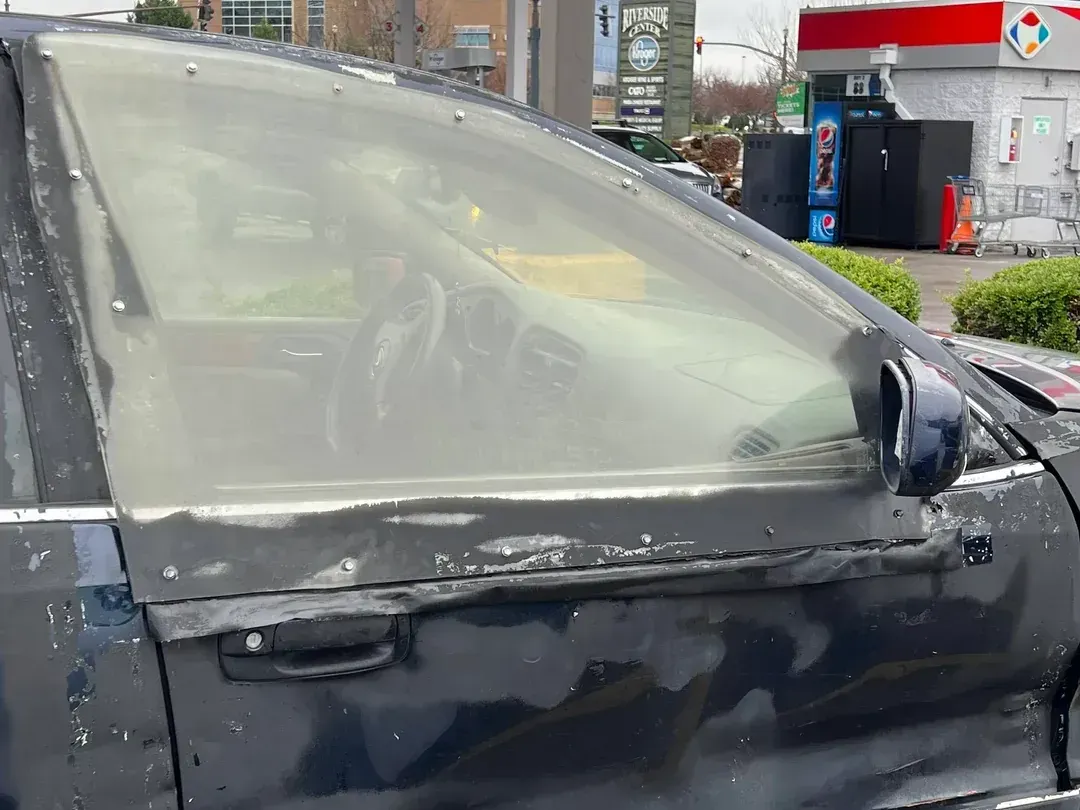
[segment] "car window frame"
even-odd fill
[[[687,486],[673,476],[655,475],[647,479],[567,480],[561,490],[496,490],[481,495],[407,498],[370,491],[366,495],[313,501],[298,492],[296,501],[261,503],[237,494],[235,503],[117,510],[134,595],[138,601],[163,601],[427,581],[438,589],[463,578],[492,574],[588,577],[601,570],[605,577],[638,570],[640,563],[677,567],[688,561],[723,566],[728,559],[771,560],[794,566],[815,548],[899,541],[923,545],[930,540],[918,502],[896,497],[873,479],[869,469],[857,481],[823,475],[816,481],[764,480],[749,484]],[[75,337],[92,354],[78,295],[83,256],[51,240],[52,262],[70,317],[81,326]],[[39,179],[59,190],[46,212],[56,233],[74,220],[74,192],[66,167],[51,162]],[[899,355],[902,347],[883,331],[869,327],[854,337],[858,353],[876,357]],[[611,145],[612,160],[646,176],[652,165]],[[939,571],[944,558],[929,545],[914,565]],[[679,200],[686,199],[683,184],[675,179],[666,187],[657,169],[658,189]],[[36,104],[51,105],[41,73],[31,85]],[[23,61],[25,71],[45,71],[44,62],[31,57]],[[25,50],[36,53],[40,46],[31,38]],[[350,68],[344,65],[315,64],[328,70]],[[539,551],[529,538],[542,538]],[[580,141],[582,132],[565,129]],[[945,561],[959,566],[957,554]],[[367,61],[340,56],[365,66]],[[124,35],[147,37],[146,31]]]
[[[13,502],[13,506],[64,504],[111,504],[110,490],[88,392],[78,360],[60,289],[52,273],[41,271],[52,264],[32,204],[32,188],[28,174],[22,93],[17,67],[18,47],[8,47],[0,57],[0,107],[6,110],[0,125],[0,140],[5,152],[4,166],[0,170],[0,183],[9,205],[0,236],[0,293],[3,297],[7,331],[3,353],[10,351],[17,377],[29,445],[36,498]],[[8,504],[0,499],[0,508]]]

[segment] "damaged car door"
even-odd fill
[[[131,586],[159,644],[172,713],[181,806],[195,808],[383,807],[387,808],[722,807],[901,807],[918,803],[1052,792],[1066,782],[1062,683],[1078,642],[1074,589],[1077,525],[1060,485],[1001,425],[1024,408],[959,364],[928,363],[795,263],[789,249],[729,229],[707,198],[689,204],[642,162],[520,108],[422,74],[289,48],[204,47],[183,37],[116,31],[43,32],[22,49],[35,201],[84,342]],[[327,390],[293,387],[293,418],[216,424],[212,380],[189,373],[168,348],[169,302],[212,289],[263,290],[270,232],[248,257],[194,248],[204,175],[232,162],[266,165],[287,143],[306,143],[292,181],[400,261],[401,280],[365,302]],[[298,314],[338,279],[315,264],[288,288]],[[200,322],[186,317],[184,339],[195,339]],[[259,327],[295,334],[295,321]],[[261,317],[238,306],[229,318]]]

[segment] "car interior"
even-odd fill
[[[147,306],[155,341],[145,365],[165,380],[181,443],[219,489],[291,487],[308,482],[515,478],[758,465],[791,473],[802,468],[868,469],[868,420],[857,415],[854,386],[877,387],[871,364],[854,367],[844,349],[859,320],[777,258],[751,256],[734,234],[643,182],[629,189],[610,164],[550,134],[469,107],[464,129],[447,103],[419,92],[366,98],[348,105],[219,83],[211,106],[182,77],[164,79],[133,103],[109,103],[113,80],[88,70],[66,74],[64,92],[93,170],[95,196],[106,215],[107,240],[123,246]],[[116,374],[113,402],[135,402],[146,380]],[[107,358],[115,370],[132,359],[130,340],[123,354]],[[85,57],[91,67],[106,56],[88,44]],[[98,277],[107,286],[116,267],[98,267]],[[360,94],[380,91],[358,82]]]

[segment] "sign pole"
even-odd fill
[[[539,109],[540,85],[539,81],[540,65],[540,39],[541,35],[539,5],[540,0],[532,0],[532,16],[529,34],[530,50],[530,73],[528,89],[528,104],[535,109]]]

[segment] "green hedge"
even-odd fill
[[[1072,352],[1079,352],[1078,327],[1080,323],[1080,258],[1068,257],[1035,260],[1007,268],[984,280],[973,280],[969,275],[956,294],[948,299],[955,319],[954,329],[959,332]]]
[[[808,242],[799,242],[796,246],[857,285],[912,322],[917,323],[922,311],[921,291],[917,280],[903,266],[902,261],[898,259],[890,264],[876,258],[839,247],[826,246]]]

